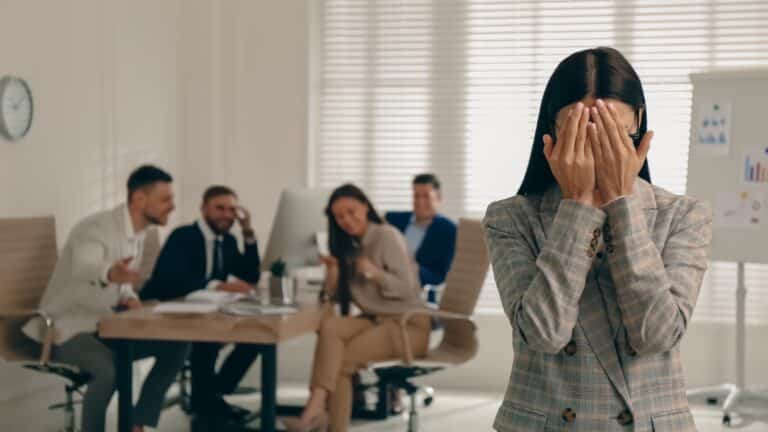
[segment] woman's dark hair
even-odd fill
[[[332,212],[332,206],[339,198],[349,198],[357,200],[368,207],[367,220],[381,225],[382,220],[376,211],[373,205],[363,191],[353,184],[344,184],[333,191],[329,199],[325,212],[328,219],[329,247],[331,255],[337,259],[339,264],[339,277],[336,298],[340,305],[342,314],[348,315],[351,298],[349,283],[356,273],[355,262],[360,252],[361,246],[360,239],[349,234],[342,229],[337,222]]]
[[[637,116],[642,112],[637,133],[633,138],[636,148],[647,131],[647,120],[648,116],[642,84],[636,72],[623,55],[615,49],[607,47],[598,47],[577,52],[570,55],[559,64],[548,81],[542,98],[530,157],[525,176],[518,191],[519,196],[540,195],[556,182],[543,152],[543,136],[548,133],[554,138],[555,120],[558,112],[564,107],[588,97],[606,99],[611,98],[624,102],[633,108]],[[649,167],[646,159],[638,176],[650,182]]]

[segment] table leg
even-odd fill
[[[115,341],[115,348],[116,385],[118,393],[118,432],[131,432],[133,426],[132,409],[133,411],[132,390],[132,366],[134,355],[132,341],[128,340]]]
[[[261,418],[261,425],[260,430],[263,432],[275,432],[276,428],[276,401],[277,397],[276,393],[277,381],[277,362],[276,345],[272,344],[270,345],[264,345],[264,349],[261,354],[262,361],[261,388],[262,395]]]

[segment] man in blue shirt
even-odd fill
[[[451,265],[455,250],[456,232],[456,224],[437,212],[441,201],[441,191],[439,179],[434,174],[420,174],[414,177],[412,184],[413,192],[413,211],[403,212],[390,212],[386,214],[386,220],[405,234],[410,254],[418,266],[419,277],[422,286],[430,285],[435,286],[443,283]],[[436,293],[430,289],[427,300],[432,303],[437,303]]]

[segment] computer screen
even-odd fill
[[[262,269],[267,271],[275,260],[280,259],[284,260],[288,271],[303,267],[320,265],[318,256],[321,250],[327,251],[327,245],[323,245],[319,248],[317,242],[327,238],[327,221],[324,211],[331,193],[331,189],[313,188],[290,188],[282,192],[276,213],[273,221],[272,228],[262,262]]]

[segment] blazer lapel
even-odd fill
[[[578,323],[604,371],[619,394],[623,397],[627,404],[631,404],[626,379],[616,349],[610,321],[601,295],[594,283],[587,283],[583,292],[579,305],[579,314]]]

